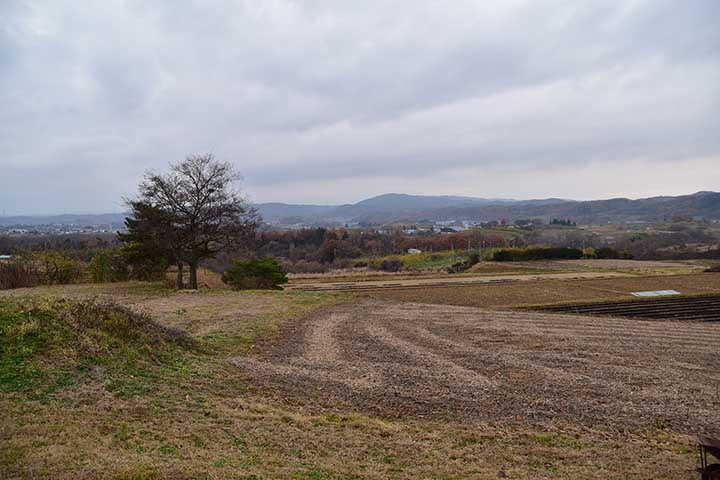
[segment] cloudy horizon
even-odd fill
[[[720,3],[713,0],[550,1],[397,1],[337,2],[273,0],[232,0],[153,2],[116,0],[81,6],[71,0],[0,2],[0,210],[8,215],[122,211],[122,196],[131,196],[146,169],[162,169],[192,153],[210,152],[234,164],[244,177],[244,189],[254,202],[345,204],[388,192],[521,199],[556,197],[578,200],[688,194],[720,187]]]

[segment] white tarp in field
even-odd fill
[[[651,291],[631,292],[631,295],[638,297],[652,297],[661,296],[678,295],[682,294],[680,292],[673,290],[659,290],[657,291]]]

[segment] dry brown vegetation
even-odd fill
[[[572,268],[583,267],[597,269],[616,269],[631,270],[636,269],[640,270],[669,268],[669,269],[686,267],[691,265],[681,262],[642,261],[627,259],[580,259],[576,260],[561,260],[556,262],[558,265]]]
[[[559,424],[592,427],[648,429],[661,424],[680,432],[720,434],[720,400],[714,394],[720,380],[716,372],[720,362],[715,348],[720,340],[720,324],[682,321],[642,322],[634,320],[414,304],[367,301],[356,304],[342,305],[292,325],[261,358],[236,358],[235,363],[268,383],[290,392],[319,392],[329,406],[344,402],[364,411],[391,417],[413,416],[506,422],[519,419],[531,425]]]
[[[181,294],[157,284],[129,283],[106,285],[75,285],[0,292],[0,303],[5,299],[60,297],[111,299],[149,312],[159,324],[189,332],[198,347],[177,353],[169,363],[120,372],[110,379],[102,366],[56,390],[33,396],[17,393],[0,394],[0,469],[2,478],[111,478],[134,479],[187,478],[290,479],[471,478],[694,478],[691,432],[696,428],[717,433],[717,406],[705,398],[719,367],[712,345],[717,345],[720,325],[668,324],[592,319],[533,313],[501,313],[477,309],[364,300],[322,292],[230,292],[223,289]],[[616,282],[637,281],[621,288],[654,289],[656,280],[628,278],[608,281],[543,282],[466,288],[475,295],[483,289],[510,289],[510,302],[541,303],[575,290],[577,297],[611,288]],[[699,274],[697,279],[672,277],[699,292],[719,278]],[[451,303],[453,289],[424,289],[424,295],[445,291]],[[501,303],[501,291],[483,298]]]
[[[518,265],[507,262],[503,263],[497,262],[482,262],[475,265],[466,272],[458,274],[452,274],[439,270],[428,270],[388,272],[363,268],[339,269],[324,273],[291,273],[287,275],[293,284],[324,282],[334,282],[341,281],[346,282],[376,280],[394,280],[428,278],[454,278],[466,275],[502,275],[542,273],[551,270],[562,270],[562,268],[548,268],[542,265],[533,266],[528,264]]]
[[[551,280],[532,282],[521,282],[498,285],[489,284],[481,285],[383,290],[376,290],[367,294],[374,298],[401,301],[464,306],[501,307],[527,306],[556,303],[635,298],[629,292],[637,291],[674,289],[686,295],[720,293],[720,275],[716,273],[703,274],[641,277],[637,276],[606,279],[562,280]]]

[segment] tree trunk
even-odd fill
[[[197,278],[197,262],[191,262],[189,265],[190,271],[189,284],[189,288],[197,290],[198,289]]]
[[[180,290],[184,289],[183,274],[183,264],[182,262],[178,262],[177,267],[177,289]]]

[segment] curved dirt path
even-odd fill
[[[338,306],[290,325],[257,356],[232,360],[262,389],[321,406],[344,406],[386,416],[463,417],[489,422],[521,420],[532,423],[568,423],[616,428],[670,426],[677,431],[720,434],[720,324],[663,321],[659,322],[587,317],[530,312],[497,311],[474,308],[364,300],[357,303]]]

